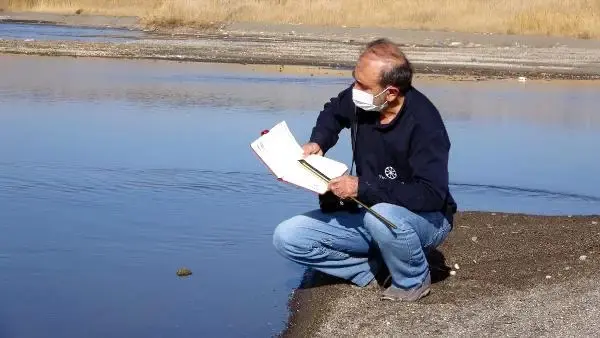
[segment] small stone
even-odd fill
[[[458,270],[460,269],[459,264],[455,264],[454,267],[457,271]]]
[[[566,271],[571,269],[571,267],[569,266],[565,267],[564,270],[566,270]]]
[[[553,277],[551,275],[547,275],[546,278],[546,279],[550,279]]]
[[[592,225],[596,225],[599,223],[596,221],[592,221],[591,223]]]
[[[495,216],[496,214],[497,213],[492,213],[490,214]]]
[[[478,238],[476,236],[472,236],[474,237],[471,237],[471,239],[473,242],[477,242]]]
[[[177,276],[183,277],[192,275],[192,271],[190,269],[186,268],[181,268],[176,271]]]
[[[587,258],[587,256],[585,255],[583,255],[579,257],[580,262],[581,261],[585,261]]]
[[[457,272],[455,270],[451,270],[450,273],[451,276],[455,276]]]

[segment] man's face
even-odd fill
[[[355,81],[353,86],[354,88],[371,94],[375,96],[373,104],[380,105],[387,101],[392,101],[397,97],[395,88],[389,86],[387,92],[382,92],[387,88],[384,88],[379,84],[381,71],[386,64],[380,59],[370,54],[368,54],[363,56],[359,59],[355,68],[353,71],[353,76]]]
[[[359,59],[353,72],[353,76],[355,80],[354,87],[355,88],[369,93],[375,95],[379,94],[383,89],[379,84],[380,72],[383,66],[383,62],[370,55],[365,55]]]

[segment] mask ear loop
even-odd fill
[[[387,91],[392,87],[390,86],[388,86],[378,94],[374,96],[373,95],[373,99],[377,98],[378,97]]]

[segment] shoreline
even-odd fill
[[[301,25],[267,25],[240,23],[209,30],[180,29],[169,31],[163,30],[151,32],[142,30],[134,18],[26,13],[1,13],[0,22],[14,22],[73,27],[124,29],[140,32],[140,36],[126,41],[93,42],[48,40],[32,41],[13,39],[0,39],[0,54],[83,57],[93,57],[237,64],[246,65],[307,66],[339,71],[346,71],[352,68],[360,50],[365,43],[377,37],[385,36],[398,43],[414,65],[417,74],[463,80],[512,79],[522,77],[535,80],[600,80],[600,40],[547,37],[403,30],[305,26]]]
[[[432,294],[413,304],[383,302],[378,299],[380,290],[352,288],[347,282],[318,273],[307,273],[289,303],[290,311],[288,327],[281,333],[281,337],[303,337],[310,336],[325,337],[346,335],[353,336],[427,335],[442,336],[503,335],[547,334],[552,336],[575,335],[597,335],[600,331],[600,323],[594,320],[600,313],[595,306],[600,298],[600,283],[597,278],[600,274],[600,216],[545,216],[484,212],[459,212],[453,233],[430,260],[432,271]],[[455,276],[449,275],[451,270],[457,271]]]

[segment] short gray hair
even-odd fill
[[[401,92],[404,93],[412,86],[412,79],[414,71],[412,65],[401,50],[397,44],[385,38],[381,38],[372,41],[367,44],[361,53],[361,57],[368,54],[372,54],[380,58],[385,60],[388,66],[383,69],[380,75],[380,84],[382,87],[386,87],[390,85],[398,87]]]

